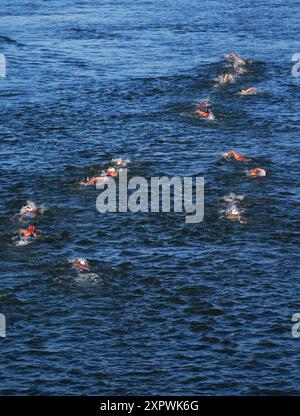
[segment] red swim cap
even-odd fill
[[[31,223],[28,229],[28,232],[29,230],[31,234],[34,234],[35,230],[35,226],[32,224]]]

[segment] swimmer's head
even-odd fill
[[[247,173],[248,176],[256,176],[263,177],[267,175],[265,174],[267,174],[265,170],[261,168],[256,168],[249,170]]]
[[[115,168],[113,166],[109,166],[109,168],[107,170],[107,175],[110,176],[117,176],[117,172]]]
[[[73,261],[73,263],[74,267],[80,269],[89,269],[90,265],[89,267],[88,261],[82,258],[79,258]]]
[[[261,177],[265,177],[266,175],[266,171],[263,169],[259,169],[258,171],[257,169],[256,175]]]
[[[202,100],[204,101],[200,101],[197,106],[199,107],[197,108],[206,108],[211,107],[212,104],[208,101],[206,100]]]
[[[21,213],[23,214],[30,213],[34,211],[34,207],[32,205],[28,204],[24,206],[21,209]]]
[[[123,160],[122,158],[113,158],[111,161],[112,166],[122,167],[127,165],[127,160]]]
[[[26,203],[27,204],[23,206],[20,211],[22,215],[23,214],[28,214],[26,213],[36,214],[37,212],[37,207],[35,203],[33,201],[27,200]]]
[[[35,234],[35,226],[32,224],[30,224],[28,228],[28,230],[32,236],[33,235]]]

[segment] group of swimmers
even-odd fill
[[[240,154],[233,150],[229,150],[231,151],[226,152],[223,154],[223,158],[229,161],[234,160],[234,161],[243,162],[253,161],[253,159],[249,157],[243,156],[245,155]],[[254,168],[246,171],[246,175],[252,177],[265,177],[266,175],[266,170],[258,167]]]
[[[221,217],[223,217],[234,220],[238,220],[240,223],[244,224],[247,222],[244,217],[243,212],[239,207],[240,201],[244,198],[241,196],[237,196],[233,193],[229,194],[222,199],[221,203],[226,206],[226,209],[221,209],[220,211]],[[255,160],[238,153],[233,150],[229,151],[224,153],[223,156],[224,159],[229,161],[248,162]],[[246,170],[246,175],[250,177],[266,177],[266,170],[258,167]]]
[[[224,57],[229,60],[231,71],[218,76],[216,80],[218,85],[224,85],[232,83],[239,77],[246,72],[247,61],[234,53],[230,53]],[[223,198],[222,203],[227,208],[221,210],[222,217],[237,220],[241,223],[246,223],[246,221],[242,214],[242,210],[239,208],[239,204],[243,197],[231,193]],[[213,120],[216,119],[211,109],[212,103],[208,100],[203,100],[196,104],[195,113],[196,116],[209,120]],[[246,162],[254,160],[236,152],[235,150],[231,150],[224,153],[223,158],[229,161]],[[256,167],[246,171],[246,175],[250,177],[266,177],[266,170],[260,167]],[[254,87],[249,87],[238,92],[239,95],[253,95],[257,93],[257,89]]]
[[[36,205],[33,201],[27,201],[26,205],[22,206],[18,215],[18,221],[24,224],[28,223],[28,227],[19,229],[16,236],[13,237],[14,244],[18,246],[23,246],[29,244],[34,240],[43,238],[41,231],[37,230],[34,221],[46,211],[46,207],[42,205],[40,206]],[[121,169],[129,167],[131,163],[128,159],[113,158],[107,170],[102,171],[98,174],[90,178],[86,178],[82,181],[80,181],[80,186],[87,186],[96,184],[99,180],[101,182],[111,177],[117,177]],[[87,260],[83,258],[77,258],[70,261],[72,265],[77,271],[82,272],[90,270],[91,266]]]
[[[241,75],[246,72],[245,66],[247,65],[246,61],[234,53],[230,53],[224,57],[229,60],[231,69],[231,71],[225,73],[218,76],[216,80],[218,85],[224,85],[232,83]],[[195,114],[199,117],[209,120],[214,120],[215,117],[211,109],[212,103],[207,100],[203,100],[198,103],[196,103]],[[249,87],[238,92],[239,95],[253,95],[257,93],[257,89],[254,87]]]
[[[35,219],[39,215],[41,215],[45,210],[45,206],[38,207],[35,203],[31,201],[27,201],[26,205],[21,208],[20,213],[19,221],[23,223],[30,222]],[[37,238],[42,238],[42,233],[38,230],[36,228],[34,224],[30,223],[28,227],[19,229],[18,231],[20,238],[13,238],[17,245],[26,245],[32,238],[36,239]]]
[[[30,222],[29,226],[26,228],[20,228],[18,231],[18,235],[13,237],[14,244],[19,246],[23,246],[29,244],[36,239],[42,239],[43,235],[36,227],[32,222],[36,218],[44,213],[46,209],[43,207],[38,207],[35,203],[31,201],[27,201],[26,205],[21,208],[19,215],[19,221],[23,223]],[[90,269],[90,265],[86,259],[78,258],[71,261],[72,266],[79,272],[86,271]]]
[[[95,185],[99,182],[106,182],[110,178],[114,178],[118,177],[119,173],[122,169],[128,168],[131,164],[129,159],[116,158],[112,158],[110,164],[106,170],[102,170],[100,173],[90,178],[88,176],[79,182],[80,186],[88,186]],[[89,263],[86,259],[82,258],[78,258],[71,261],[72,266],[80,273],[84,272],[89,271],[91,267]]]
[[[44,238],[42,234],[36,227],[32,221],[46,210],[43,206],[38,207],[33,201],[27,201],[27,204],[22,207],[20,211],[20,221],[25,222],[30,222],[27,228],[21,228],[18,232],[18,237],[14,237],[14,240],[17,245],[23,245],[28,244],[31,240]],[[115,178],[118,177],[120,170],[127,168],[130,164],[129,159],[113,158],[107,169],[90,178],[88,177],[79,182],[81,186],[87,186],[94,185],[98,182],[105,182],[111,177]],[[247,62],[236,54],[230,53],[224,57],[229,60],[231,65],[232,71],[221,75],[217,78],[218,84],[225,85],[234,82],[237,77],[246,72],[246,68]],[[238,206],[243,197],[231,193],[224,197],[221,202],[226,207],[220,211],[223,217],[230,219],[237,220],[241,223],[246,223],[242,210]],[[215,118],[211,110],[211,102],[204,100],[196,104],[195,115],[211,120]],[[254,160],[250,158],[238,153],[234,150],[223,153],[223,158],[229,161],[245,162]],[[78,258],[71,261],[73,267],[79,271],[90,270],[90,264],[84,258]],[[256,167],[246,171],[247,176],[252,177],[266,177],[266,171],[262,168]],[[239,92],[240,95],[246,95],[255,94],[257,90],[253,86]]]
[[[220,210],[221,216],[233,220],[237,220],[244,225],[247,222],[243,214],[243,210],[239,207],[240,203],[243,199],[243,196],[237,195],[233,193],[230,193],[221,200],[222,205],[226,208]],[[223,85],[234,81],[237,76],[246,72],[246,61],[234,53],[230,53],[224,57],[230,60],[231,64],[232,64],[233,74],[226,73],[218,77],[219,83]],[[247,162],[253,161],[253,159],[244,155],[237,153],[234,149],[224,153],[223,158],[228,161]],[[246,171],[246,175],[250,177],[265,177],[267,173],[265,169],[259,167],[255,167]],[[240,95],[249,95],[254,94],[258,91],[254,87],[250,87],[239,92]]]

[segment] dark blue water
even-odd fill
[[[299,2],[278,0],[229,2],[223,0],[207,1],[137,1],[133,0],[41,1],[1,0],[0,50],[7,58],[7,78],[0,78],[1,194],[1,248],[0,310],[7,318],[7,337],[0,339],[0,394],[24,394],[126,394],[298,394],[300,343],[291,333],[291,315],[300,311],[299,248],[299,116],[300,80],[291,76],[292,55],[300,51],[299,22]],[[205,177],[205,222],[192,225],[185,223],[183,214],[99,214],[95,206],[98,190],[78,187],[79,178],[97,173],[100,167],[108,164],[112,156],[129,157],[133,163],[129,176],[196,175]],[[28,198],[49,208],[36,222],[45,239],[23,247],[13,246],[12,238],[20,225],[14,217]],[[231,50],[252,61],[249,70],[237,83],[225,88],[214,88],[213,80],[222,70],[223,55]],[[231,191],[244,195],[247,225],[219,219],[219,198]],[[257,164],[267,170],[267,178],[251,181],[244,176],[245,165],[220,161],[220,154],[233,148],[258,159]],[[213,101],[217,120],[213,124],[192,117],[192,101],[209,96]],[[67,260],[78,256],[88,258],[96,280],[81,279]],[[234,92],[252,85],[263,91],[261,95],[239,98]]]

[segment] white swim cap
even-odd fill
[[[21,213],[25,213],[31,211],[33,211],[33,207],[30,205],[28,204],[24,206],[21,208]]]

